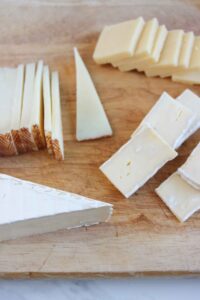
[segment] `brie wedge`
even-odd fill
[[[200,191],[194,188],[184,180],[181,177],[178,173],[174,173],[166,180],[155,190],[158,195],[178,219],[181,223],[185,221],[194,213],[198,210],[200,209]]]
[[[78,141],[100,138],[106,136],[112,136],[112,130],[101,102],[94,85],[86,67],[83,62],[79,54],[77,49],[75,47],[74,51],[76,67],[76,74],[77,96],[77,101],[76,105],[77,109],[76,124],[76,137]]]
[[[102,165],[101,164],[100,169],[104,174],[112,183],[124,196],[128,198],[149,180],[166,162],[173,159],[177,156],[177,152],[172,149],[153,129],[152,129],[145,126],[136,134],[125,144],[109,159]]]
[[[84,226],[88,226],[100,223],[108,220],[112,213],[112,205],[110,204],[91,199],[78,195],[33,183],[2,174],[0,174],[0,241],[49,232],[53,232],[62,229],[67,229]]]

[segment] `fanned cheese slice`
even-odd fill
[[[44,186],[25,181],[9,176],[0,173],[0,241],[37,234],[56,231],[62,229],[67,229],[84,226],[88,226],[100,223],[108,220],[112,213],[112,205],[78,195]]]
[[[1,114],[0,121],[0,155],[7,156],[17,155],[17,149],[13,140],[13,138],[11,132],[11,121],[10,123],[11,118],[12,110],[14,99],[14,94],[16,82],[17,72],[15,68],[0,68],[0,89],[1,93],[0,110]]]
[[[43,88],[44,106],[44,131],[46,142],[47,148],[49,153],[51,154],[53,150],[52,147],[52,105],[51,94],[50,79],[49,68],[48,66],[44,66],[43,75]]]
[[[200,189],[200,142],[191,153],[187,160],[186,161],[178,170],[178,172],[181,176],[184,179],[190,184],[197,189]]]
[[[59,79],[58,72],[54,71],[56,72],[52,72],[51,77],[51,85],[52,105],[52,145],[54,157],[58,160],[63,160],[64,158],[64,146],[63,137],[62,124],[61,107],[60,98]]]
[[[91,78],[76,48],[75,47],[74,51],[76,66],[77,95],[77,108],[76,131],[76,137],[78,141],[100,138],[106,136],[112,136],[112,130],[96,90]]]
[[[167,161],[171,160],[177,156],[177,152],[176,152],[152,129],[145,126],[136,134],[125,144],[109,159],[102,165],[101,165],[100,169],[104,174],[112,183],[124,196],[128,198],[150,179]]]
[[[190,216],[198,210],[200,209],[200,191],[194,188],[184,180],[182,179],[178,173],[174,173],[155,190],[158,195],[178,219],[179,221],[183,222],[187,220]]]

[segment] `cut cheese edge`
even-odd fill
[[[101,165],[100,169],[104,174],[112,183],[124,196],[128,198],[149,180],[166,162],[173,159],[177,156],[177,152],[172,149],[153,129],[152,129],[145,126],[125,144],[109,159],[102,165]]]
[[[112,205],[107,203],[91,199],[78,195],[33,183],[2,174],[0,174],[0,241],[49,232],[53,232],[62,229],[67,229],[84,226],[88,226],[107,221],[110,217],[112,213]]]
[[[77,109],[76,126],[76,137],[78,141],[100,138],[106,136],[112,136],[112,130],[105,112],[101,102],[94,85],[87,69],[79,54],[77,49],[75,47],[74,51],[76,67],[77,102],[76,105]]]
[[[172,76],[172,81],[177,82],[183,83],[186,84],[195,85],[200,84],[200,70],[195,70],[193,71],[188,69],[183,72],[177,73],[173,73]]]
[[[52,105],[52,144],[53,152],[55,159],[59,160],[63,160],[64,158],[64,143],[63,138],[62,121],[60,97],[59,80],[58,72],[54,71],[51,75],[51,85]]]
[[[194,188],[184,180],[181,177],[178,173],[174,173],[155,190],[158,195],[178,219],[181,223],[185,221],[190,217],[197,211],[200,209],[200,191]]]

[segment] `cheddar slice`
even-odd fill
[[[52,72],[51,77],[51,85],[52,105],[52,144],[53,152],[55,159],[59,160],[63,160],[64,158],[64,144],[63,139],[62,122],[61,107],[60,98],[59,79],[58,72],[54,71],[56,72]]]
[[[77,102],[76,104],[77,108],[76,127],[76,137],[78,141],[81,141],[91,139],[95,139],[100,138],[106,136],[112,136],[112,130],[101,102],[94,85],[86,67],[79,54],[75,47],[74,51],[76,67]]]
[[[46,142],[47,148],[49,153],[52,154],[53,149],[52,148],[52,105],[51,94],[50,79],[49,68],[48,66],[44,66],[43,73],[43,88],[44,106],[44,131]]]
[[[112,213],[112,205],[107,203],[91,199],[78,195],[22,180],[2,174],[0,174],[0,241],[19,238],[31,235],[40,234],[50,232],[54,232],[61,229],[68,229],[85,226],[89,226],[107,221],[110,217]]]
[[[144,25],[144,21],[142,17],[140,17],[137,19],[128,21],[113,25],[106,26],[101,33],[96,46],[93,57],[96,63],[101,64],[109,63],[129,57],[133,55],[136,46],[142,30]]]
[[[101,165],[100,169],[104,174],[112,183],[124,196],[128,198],[150,179],[167,161],[171,160],[177,156],[177,154],[156,132],[152,129],[145,126],[136,134],[125,144],[109,159],[102,165]]]
[[[184,164],[178,169],[178,173],[179,173],[181,177],[194,187],[198,189],[200,189],[200,142],[191,153],[190,155]]]
[[[194,213],[198,210],[200,209],[200,191],[194,188],[184,180],[182,179],[178,173],[174,173],[155,190],[158,195],[168,207],[181,223],[187,220]]]

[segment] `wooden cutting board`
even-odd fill
[[[0,172],[72,192],[79,193],[89,197],[114,203],[114,215],[109,223],[86,228],[67,230],[0,243],[0,276],[5,278],[34,277],[81,277],[165,275],[200,274],[200,213],[196,213],[187,223],[181,225],[154,192],[155,188],[182,164],[200,139],[200,131],[192,136],[179,150],[179,156],[165,166],[143,187],[133,196],[127,200],[116,190],[99,170],[99,166],[126,141],[148,111],[164,90],[176,97],[188,86],[171,82],[170,79],[149,78],[135,72],[122,73],[110,66],[98,66],[93,62],[92,55],[100,30],[106,25],[142,16],[146,19],[156,17],[170,29],[181,28],[187,31],[193,30],[196,34],[200,34],[200,1],[183,1],[137,0],[87,1],[53,0],[49,1],[41,0],[0,1],[0,66],[15,66],[19,63],[31,62],[42,58],[53,69],[57,69],[60,74],[65,147],[65,162],[57,162],[44,151],[8,158],[0,158]],[[114,132],[113,137],[87,142],[76,142],[75,137],[75,72],[72,49],[77,46],[91,74],[106,110]],[[192,87],[193,91],[200,95],[200,87]],[[13,195],[14,202],[17,195]]]

